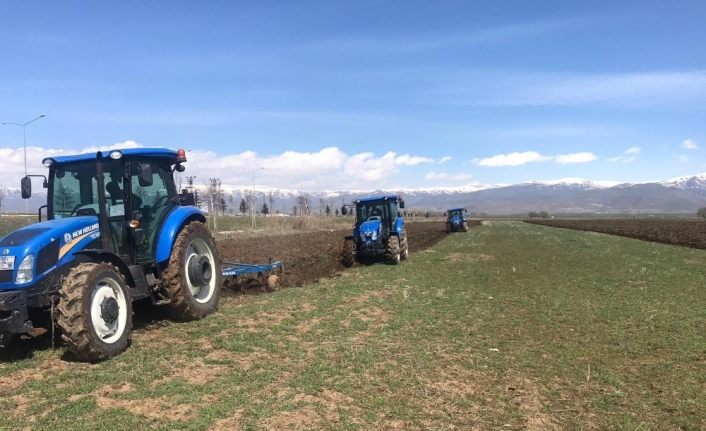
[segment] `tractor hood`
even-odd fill
[[[81,216],[52,220],[33,224],[14,231],[0,239],[0,290],[5,290],[29,287],[39,281],[60,263],[65,263],[73,259],[73,253],[86,247],[100,237],[99,225],[97,216]],[[31,268],[31,276],[22,282],[17,282],[17,272],[24,261],[24,268]]]
[[[452,222],[454,225],[458,225],[461,224],[461,217],[457,216],[459,215],[454,215],[452,218]]]
[[[366,240],[371,240],[375,241],[380,237],[381,233],[381,228],[382,224],[381,220],[370,220],[365,222],[360,225],[360,234],[362,239]]]

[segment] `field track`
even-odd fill
[[[639,219],[553,219],[551,220],[525,220],[529,223],[547,226],[586,231],[590,231],[622,236],[648,241],[683,246],[700,249],[706,249],[706,221],[692,220],[661,220]]]
[[[329,231],[312,231],[282,235],[252,236],[238,236],[218,237],[218,245],[224,259],[238,260],[246,262],[266,262],[270,257],[274,260],[282,260],[285,264],[285,275],[282,279],[282,287],[300,286],[304,284],[317,281],[324,277],[329,277],[341,272],[345,269],[339,260],[344,236],[350,235],[352,229],[340,229]],[[418,222],[405,224],[409,238],[410,252],[414,253],[429,248],[446,236],[444,222]],[[469,221],[470,226],[478,225],[480,221]]]

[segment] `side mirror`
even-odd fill
[[[21,195],[23,199],[29,199],[31,196],[32,192],[32,188],[31,179],[29,176],[26,176],[21,179]]]
[[[152,172],[151,165],[147,163],[139,163],[138,166],[138,182],[141,187],[150,187],[153,183],[153,176]]]
[[[403,209],[405,208],[405,204],[404,200],[400,200],[399,203],[400,208]]]

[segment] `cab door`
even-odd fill
[[[176,195],[170,167],[166,164],[148,160],[132,160],[129,165],[130,193],[128,197],[130,212],[130,219],[140,222],[138,227],[131,227],[131,234],[136,262],[147,262],[155,259],[155,255],[157,236],[165,218],[174,205],[173,200]]]

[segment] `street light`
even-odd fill
[[[255,187],[254,189],[255,181],[255,172],[260,170],[264,170],[266,168],[262,167],[258,167],[260,168],[255,168],[250,170],[250,171],[252,175],[252,184],[251,207],[251,226],[253,229],[256,227],[255,208]]]
[[[26,126],[46,116],[45,114],[42,114],[37,117],[25,123],[5,122],[0,123],[0,125],[10,125],[22,127],[23,131],[23,137],[24,159],[24,169],[25,177],[28,173],[27,168],[27,161],[26,130]],[[26,211],[28,211],[28,200],[25,200]]]
[[[37,117],[25,123],[5,122],[0,123],[2,125],[12,125],[22,127],[23,131],[23,137],[24,159],[24,171],[27,176],[27,156],[26,152],[27,148],[26,143],[26,126],[46,116],[45,114],[42,114]]]

